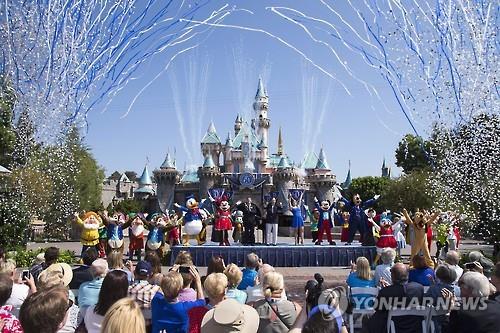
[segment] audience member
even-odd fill
[[[83,318],[84,317],[87,309],[91,306],[95,305],[98,301],[102,284],[106,275],[108,271],[108,264],[106,260],[102,259],[97,259],[92,262],[90,270],[93,277],[91,281],[84,282],[80,285],[78,293],[78,303]]]
[[[150,263],[152,267],[152,275],[149,282],[152,284],[159,286],[163,277],[161,269],[161,260],[156,251],[147,251],[144,260]]]
[[[255,309],[247,305],[242,304],[233,299],[226,299],[207,312],[203,318],[201,329],[201,333],[218,333],[231,332],[254,333],[258,333],[259,323],[259,316]]]
[[[0,262],[0,273],[5,273],[11,278],[13,282],[12,291],[9,298],[6,302],[6,305],[12,306],[12,312],[16,317],[19,315],[19,311],[22,304],[28,296],[28,295],[37,291],[36,287],[35,282],[33,278],[30,273],[28,278],[23,279],[22,274],[16,275],[16,265],[15,261],[11,259],[9,259]]]
[[[146,332],[144,319],[141,313],[140,307],[131,299],[127,298],[123,298],[116,302],[115,302],[107,312],[102,323],[102,332],[111,333],[142,333]]]
[[[22,333],[22,329],[19,321],[14,314],[11,313],[12,309],[13,309],[12,305],[9,305],[6,303],[10,296],[13,289],[13,282],[12,277],[8,274],[4,273],[0,273],[0,323],[3,323],[3,326],[0,326],[0,332],[5,333]]]
[[[226,268],[224,272],[228,279],[228,289],[226,293],[226,298],[232,298],[236,300],[240,303],[245,304],[247,299],[247,295],[245,291],[237,289],[238,285],[242,282],[242,271],[234,264],[229,264]]]
[[[238,290],[246,290],[247,287],[253,287],[255,284],[255,279],[257,276],[257,269],[262,263],[258,256],[254,253],[250,253],[246,256],[245,263],[245,267],[242,272],[243,273],[241,282],[238,286]]]
[[[88,333],[101,333],[101,326],[107,311],[109,310],[114,303],[128,295],[128,277],[126,273],[120,270],[109,271],[101,283],[102,285],[100,288],[96,304],[90,305],[84,315],[84,323]],[[97,261],[102,259],[98,259]]]
[[[132,263],[131,261],[127,261],[128,265],[128,267],[124,264],[123,257],[123,253],[119,251],[111,251],[107,256],[107,260],[109,268],[109,270],[121,270],[127,273],[129,283],[133,283],[134,279],[133,274],[133,269]]]
[[[36,283],[38,279],[40,273],[51,265],[57,262],[57,261],[59,257],[59,249],[56,247],[50,247],[45,250],[44,257],[44,262],[37,264],[33,265],[30,269],[30,273],[33,277]]]
[[[350,288],[357,287],[362,287],[364,288],[369,287],[373,288],[377,286],[376,285],[375,279],[373,279],[371,275],[370,264],[366,257],[358,257],[355,264],[351,264],[351,272],[348,277],[346,283]],[[352,296],[354,303],[358,309],[363,309],[372,306],[373,301],[373,297],[369,294],[361,294],[353,293]]]
[[[482,252],[476,251],[472,251],[468,254],[469,262],[479,262],[483,270],[483,272],[482,272],[485,276],[490,277],[494,268],[494,263],[489,259],[484,256]]]
[[[49,289],[55,287],[64,287],[68,292],[68,296],[71,302],[71,306],[68,308],[67,317],[61,329],[59,329],[58,333],[73,333],[76,329],[78,325],[79,307],[75,303],[75,295],[67,288],[72,278],[72,271],[70,266],[65,263],[54,263],[39,274],[39,290]]]
[[[69,298],[69,293],[67,288],[60,285],[49,288],[42,289],[33,294],[28,297],[21,307],[19,319],[24,333],[55,333],[61,330],[65,325],[68,316],[68,312],[74,303]]]
[[[203,284],[205,279],[208,275],[209,275],[213,273],[224,273],[225,268],[226,268],[223,257],[221,256],[215,256],[211,257],[207,266],[207,271],[206,275],[201,278]]]
[[[424,296],[432,298],[432,304],[437,311],[441,311],[449,309],[449,305],[443,309],[444,302],[438,300],[444,300],[442,290],[445,289],[449,290],[451,293],[455,294],[454,286],[453,284],[455,280],[456,276],[455,270],[448,265],[444,264],[445,265],[439,265],[436,270],[436,280],[434,284],[430,286],[428,290]],[[442,315],[432,317],[433,323],[434,321],[435,332],[438,333],[442,332],[442,327],[445,331],[448,324],[448,316],[444,314]]]
[[[391,269],[391,278],[393,284],[382,288],[379,292],[375,306],[375,312],[372,316],[368,316],[363,319],[363,325],[362,332],[378,333],[387,332],[387,327],[386,329],[388,311],[392,305],[407,306],[410,304],[421,304],[423,296],[423,285],[413,282],[408,282],[408,269],[404,264],[396,263]],[[409,316],[403,316],[392,319],[394,320],[397,332],[412,333],[420,333],[421,327],[421,317]]]
[[[431,267],[427,266],[426,261],[423,255],[414,255],[412,262],[412,267],[409,271],[409,282],[415,282],[420,284],[424,286],[430,286],[433,282],[435,278],[435,274],[433,269]]]
[[[186,251],[180,251],[177,256],[174,263],[175,265],[184,266],[192,266],[193,264],[192,256],[191,256],[190,252]]]
[[[455,251],[448,251],[446,255],[446,257],[445,261],[450,267],[450,268],[454,270],[456,274],[456,279],[453,284],[457,284],[459,280],[463,273],[463,269],[459,265],[460,260],[460,256],[459,252]]]
[[[500,303],[494,300],[488,299],[490,292],[490,284],[487,277],[477,272],[468,271],[464,273],[459,282],[461,293],[461,304],[457,310],[451,311],[450,315],[448,332],[459,333],[464,332],[493,333],[497,333],[500,327]]]
[[[255,279],[255,285],[252,287],[247,287],[246,291],[247,295],[247,299],[246,304],[252,305],[256,301],[264,298],[263,292],[262,290],[261,281],[263,281],[264,275],[270,272],[274,272],[275,271],[274,267],[268,264],[262,264],[259,269],[257,275]],[[282,299],[287,299],[286,295],[285,290],[283,290]]]
[[[491,278],[491,284],[496,288],[496,292],[492,295],[490,295],[491,300],[492,299],[494,299],[499,302],[500,302],[500,261],[496,263],[495,269]]]
[[[375,283],[376,281],[377,286],[382,287],[382,284],[380,283],[381,279],[385,280],[388,284],[392,284],[391,278],[391,274],[390,270],[394,264],[394,261],[396,257],[396,251],[391,248],[384,248],[381,253],[381,260],[382,264],[377,265],[375,269],[374,277]]]
[[[180,272],[181,275],[183,280],[183,285],[181,290],[178,296],[178,301],[180,302],[191,301],[195,301],[197,298],[197,294],[196,292],[191,286],[193,282],[193,278],[191,274],[188,272]],[[179,271],[182,270],[190,270],[190,266],[179,266]]]
[[[189,333],[201,333],[201,326],[204,316],[208,311],[216,306],[225,299],[226,288],[228,287],[228,280],[226,276],[222,273],[212,273],[207,276],[203,285],[207,296],[209,301],[209,303],[204,306],[195,307],[188,311],[189,323]]]
[[[284,289],[284,284],[283,275],[277,272],[269,272],[264,277],[262,283],[263,292],[265,299],[260,300],[255,302],[254,307],[259,315],[260,318],[258,331],[259,333],[280,332],[288,332],[294,323],[301,309],[300,306],[288,300],[283,300],[281,296]]]
[[[174,270],[165,275],[161,282],[161,287],[163,294],[159,292],[155,295],[151,303],[152,309],[152,332],[155,333],[165,330],[170,333],[175,333],[180,332],[185,333],[188,329],[188,311],[193,308],[199,306],[205,306],[205,301],[200,276],[197,270],[191,265],[190,272],[195,282],[197,294],[197,300],[190,302],[179,302],[178,297],[183,285],[183,280],[181,274],[176,271],[179,266],[174,266]]]
[[[147,329],[151,327],[151,302],[153,298],[160,288],[160,286],[152,284],[149,282],[152,276],[152,267],[150,263],[146,261],[140,261],[136,264],[134,275],[136,280],[133,285],[129,287],[129,295],[137,302],[140,307],[144,317]]]
[[[73,269],[73,278],[69,286],[70,289],[79,289],[80,285],[84,282],[90,281],[94,278],[92,275],[90,268],[93,262],[98,258],[98,254],[97,250],[93,247],[88,247],[83,253],[82,258],[83,264]]]

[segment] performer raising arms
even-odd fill
[[[216,207],[215,224],[214,226],[215,230],[221,232],[221,237],[220,241],[219,246],[230,246],[229,239],[229,232],[232,228],[232,224],[231,207],[228,200],[228,198],[224,193],[221,197],[214,199],[209,190],[208,195],[211,201],[215,203]]]
[[[328,241],[329,241],[330,245],[336,245],[332,238],[331,230],[333,227],[333,220],[334,218],[333,213],[334,207],[329,200],[324,200],[320,203],[316,197],[314,199],[315,205],[319,212],[319,219],[318,224],[319,228],[318,239],[315,245],[321,245],[324,233],[326,232]]]
[[[381,195],[375,195],[374,198],[363,202],[359,194],[354,194],[351,202],[343,197],[339,198],[345,205],[346,210],[348,210],[350,214],[349,225],[349,238],[347,244],[351,244],[357,231],[359,231],[362,238],[367,228],[367,216],[364,211],[367,208],[373,205],[380,196]]]
[[[253,205],[252,199],[248,196],[247,202],[243,203],[240,201],[236,202],[237,207],[243,214],[243,224],[244,228],[242,240],[242,244],[247,245],[255,245],[255,228],[257,224],[262,218],[260,209],[254,204]]]
[[[430,255],[427,244],[426,230],[425,226],[428,224],[432,224],[439,216],[439,212],[435,212],[432,216],[428,217],[422,212],[416,211],[413,221],[408,213],[406,209],[403,209],[403,214],[405,218],[405,223],[409,225],[413,225],[415,234],[414,240],[411,246],[411,253],[410,262],[412,262],[413,257],[422,251],[425,260],[428,267],[434,267],[434,263]]]
[[[298,200],[293,199],[290,195],[289,200],[289,204],[290,210],[293,214],[292,219],[292,228],[294,229],[294,233],[295,245],[302,244],[303,246],[304,242],[303,234],[304,232],[304,220],[302,215],[302,211],[301,207],[302,205],[303,191]]]

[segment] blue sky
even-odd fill
[[[175,152],[178,168],[202,163],[199,142],[212,119],[221,139],[225,140],[228,132],[233,130],[234,120],[238,112],[250,117],[259,76],[263,77],[270,99],[270,150],[276,152],[278,127],[282,126],[286,152],[294,161],[300,161],[307,151],[324,148],[331,168],[341,182],[345,179],[350,159],[352,176],[379,175],[384,156],[395,174],[399,174],[394,163],[394,152],[403,135],[412,131],[397,105],[387,84],[378,73],[369,68],[354,53],[350,53],[332,38],[327,41],[356,73],[357,77],[375,86],[380,98],[370,95],[361,83],[348,74],[327,48],[311,41],[300,28],[281,19],[265,7],[269,5],[289,6],[334,21],[322,7],[313,1],[296,2],[286,1],[235,2],[254,13],[237,12],[230,15],[223,23],[262,29],[283,38],[309,57],[317,64],[336,76],[350,90],[350,96],[340,84],[314,67],[295,51],[266,34],[231,28],[214,28],[199,38],[200,46],[176,58],[169,70],[162,74],[138,99],[128,115],[123,117],[136,93],[161,70],[172,54],[167,52],[152,59],[149,66],[141,68],[140,76],[119,93],[105,110],[101,107],[90,112],[88,118],[88,130],[85,141],[108,175],[115,170],[133,170],[140,173],[148,158],[150,170],[156,168],[162,163],[167,151]],[[198,15],[202,17],[222,3],[216,1]],[[348,20],[352,14],[345,8],[338,8]],[[183,119],[184,134],[180,129],[179,114]],[[323,121],[318,120],[324,109]]]

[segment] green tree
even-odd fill
[[[16,246],[25,246],[28,240],[29,234],[29,224],[31,217],[28,208],[22,199],[22,194],[15,189],[11,189],[11,191],[7,193],[2,193],[0,196],[0,244],[9,248],[12,248]]]
[[[350,186],[346,191],[345,194],[347,196],[346,199],[351,200],[354,194],[359,194],[362,200],[367,200],[372,198],[376,195],[380,195],[383,196],[390,182],[390,179],[383,177],[376,177],[368,176],[366,177],[362,177],[354,178]],[[376,209],[379,206],[378,202],[375,206]]]
[[[16,99],[14,91],[4,76],[0,75],[0,165],[7,167],[10,167],[12,160],[12,153],[14,150],[15,138],[15,134],[12,128],[13,109]]]
[[[417,137],[411,134],[407,134],[399,143],[395,153],[396,161],[396,165],[402,168],[405,173],[408,174],[416,170],[428,170],[431,166],[432,150],[433,146],[431,142],[423,140],[421,137]]]
[[[410,211],[415,211],[418,209],[430,209],[434,203],[433,197],[429,193],[429,172],[421,170],[405,175],[401,175],[398,179],[393,179],[389,182],[387,187],[380,200],[380,206],[395,212],[401,212],[403,208],[405,208]]]
[[[122,201],[121,201],[114,207],[114,211],[120,211],[126,214],[133,213],[141,212],[145,209],[143,203],[137,200],[131,199],[127,199]]]

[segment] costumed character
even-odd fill
[[[221,232],[221,237],[220,241],[219,246],[230,246],[229,239],[229,232],[232,228],[232,224],[231,209],[228,199],[228,197],[224,194],[218,198],[214,199],[209,192],[208,194],[211,201],[215,203],[216,207],[215,222],[214,226],[215,230]]]
[[[334,217],[333,215],[334,207],[329,200],[324,200],[320,203],[316,197],[314,199],[315,205],[318,210],[319,214],[319,218],[318,223],[319,228],[318,239],[315,244],[317,245],[321,245],[324,233],[326,232],[328,241],[329,241],[330,245],[336,245],[332,238],[331,230],[333,227],[333,221]]]
[[[441,214],[438,220],[435,228],[437,233],[436,242],[436,248],[437,248],[435,257],[444,259],[445,255],[448,251],[448,236],[450,227],[449,214]]]
[[[433,235],[433,230],[432,225],[426,225],[426,229],[427,245],[430,253],[432,245]]]
[[[166,230],[168,230],[167,239],[170,246],[170,247],[180,245],[181,224],[182,224],[183,219],[182,215],[178,216],[175,212],[176,211],[172,211],[172,212],[169,216],[166,227]]]
[[[380,222],[380,226],[379,233],[380,237],[377,241],[376,246],[377,254],[374,261],[374,265],[378,264],[383,248],[390,248],[397,249],[397,244],[396,239],[394,236],[394,230],[393,232],[391,217],[388,215],[382,215]]]
[[[393,233],[397,243],[397,247],[396,251],[398,256],[401,256],[401,249],[406,247],[406,240],[404,234],[405,223],[404,222],[399,214],[395,213],[394,212],[393,219]]]
[[[93,247],[98,251],[97,245],[99,242],[99,234],[98,230],[100,225],[102,221],[97,213],[90,211],[84,214],[83,220],[79,217],[78,213],[74,213],[75,218],[77,223],[83,228],[81,234],[81,239],[82,249],[81,256],[88,248]]]
[[[134,254],[137,256],[137,261],[141,261],[142,255],[142,251],[144,248],[144,233],[145,227],[144,218],[142,214],[130,213],[127,223],[122,226],[125,228],[129,225],[129,258],[132,262]]]
[[[205,227],[203,222],[208,216],[206,210],[200,208],[198,203],[194,196],[188,196],[186,202],[186,206],[182,206],[176,203],[173,205],[177,208],[185,213],[183,219],[183,230],[184,234],[182,236],[184,246],[190,246],[189,242],[191,238],[196,238],[198,245],[203,245],[206,241],[206,232]]]
[[[262,219],[261,210],[253,203],[251,198],[249,197],[245,203],[238,201],[236,204],[238,210],[242,211],[243,215],[243,228],[242,244],[247,245],[255,245],[255,228]]]
[[[107,229],[103,222],[102,224],[102,218],[101,220],[98,231],[99,235],[99,241],[98,246],[97,244],[99,258],[106,258],[107,239]]]
[[[349,222],[350,216],[349,212],[345,211],[338,214],[337,215],[337,224],[341,226],[341,242],[348,242],[349,238]]]
[[[292,223],[291,227],[294,229],[294,233],[295,245],[304,244],[304,239],[303,235],[304,231],[304,219],[302,215],[302,210],[301,208],[302,204],[303,192],[302,192],[298,201],[290,197],[289,200],[289,206],[292,213]]]
[[[123,231],[124,226],[126,222],[124,214],[118,211],[114,212],[110,218],[106,209],[102,215],[103,221],[107,228],[107,235],[108,239],[107,248],[107,253],[110,253],[112,251],[118,251],[122,253],[124,248]],[[125,228],[129,226],[127,225]]]
[[[317,208],[314,208],[312,212],[311,211],[308,206],[305,206],[307,214],[308,214],[310,223],[310,228],[312,239],[313,244],[317,241],[318,237],[318,230],[319,212]]]
[[[379,231],[380,227],[376,221],[380,221],[380,219],[383,214],[377,215],[376,211],[372,208],[368,208],[365,212],[367,218],[366,223],[365,233],[361,237],[361,242],[363,246],[375,246],[377,241],[380,237]]]
[[[367,216],[364,211],[366,209],[371,206],[379,199],[380,195],[375,195],[373,199],[368,200],[364,202],[361,199],[359,194],[355,194],[351,202],[343,197],[339,198],[345,205],[350,214],[349,227],[349,238],[347,243],[351,244],[354,239],[355,235],[358,230],[361,236],[361,242],[363,242],[363,237],[366,231],[368,222],[367,221]]]
[[[234,228],[232,237],[233,237],[234,242],[239,243],[241,243],[242,239],[243,219],[243,212],[239,210],[238,210],[234,212]]]
[[[414,240],[411,246],[411,253],[410,262],[412,262],[414,256],[419,254],[420,250],[422,252],[425,260],[428,267],[434,267],[434,263],[430,255],[427,244],[427,240],[425,228],[425,224],[432,224],[436,220],[440,213],[435,212],[432,216],[428,217],[422,212],[416,211],[413,221],[410,217],[406,209],[403,209],[403,214],[405,218],[405,223],[408,225],[413,225],[414,231]]]
[[[147,236],[146,247],[146,251],[157,252],[160,258],[163,256],[164,236],[166,229],[167,222],[162,215],[163,214],[156,213],[148,215],[148,219],[145,221],[145,225],[149,232]]]

